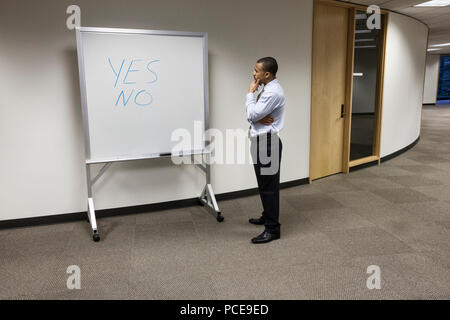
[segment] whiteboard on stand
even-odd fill
[[[203,135],[208,126],[208,61],[207,34],[188,32],[81,27],[76,30],[81,93],[85,136],[86,163],[95,163],[152,158],[170,155],[176,146],[181,154],[199,154],[204,152],[204,145],[202,137],[198,137],[199,131]],[[191,144],[180,149],[180,136],[183,132],[191,136]]]

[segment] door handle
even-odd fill
[[[339,118],[343,118],[345,114],[344,111],[344,104],[342,104],[341,107],[341,117]]]

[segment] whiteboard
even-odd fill
[[[93,163],[152,158],[170,155],[176,145],[180,154],[195,154],[202,153],[204,149],[203,139],[198,137],[198,129],[200,124],[202,129],[201,134],[207,129],[208,105],[207,34],[186,32],[82,27],[76,30],[81,96],[85,137],[86,163]],[[181,137],[172,142],[172,133],[177,129],[190,135],[191,143],[180,148]],[[194,132],[197,140],[194,144]]]

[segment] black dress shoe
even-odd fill
[[[259,235],[251,240],[254,244],[262,243],[266,243],[280,238],[280,233],[271,233],[267,231],[265,231]]]
[[[249,219],[249,223],[257,225],[264,225],[265,222],[263,217],[261,217],[256,219],[254,218]]]

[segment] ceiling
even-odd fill
[[[342,1],[361,4],[369,6],[370,5],[378,5],[381,9],[386,9],[413,17],[425,23],[430,28],[429,39],[429,45],[444,43],[450,43],[450,6],[442,7],[413,7],[414,5],[422,3],[428,0],[349,0],[342,0]],[[446,53],[450,54],[450,46],[441,48],[443,50],[429,52],[433,54],[441,54]]]

